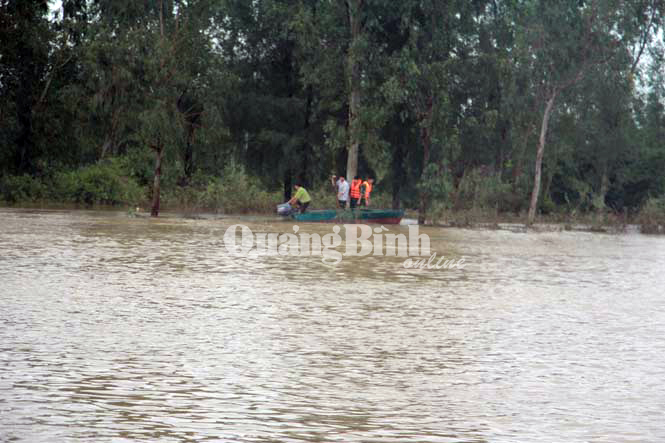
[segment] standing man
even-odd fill
[[[353,209],[360,204],[361,196],[361,187],[362,181],[359,176],[355,176],[351,184],[349,194],[350,192],[350,207]]]
[[[309,195],[307,191],[299,181],[294,186],[296,192],[294,196],[289,200],[289,204],[293,206],[293,205],[297,204],[301,214],[305,212],[311,201],[311,197]]]
[[[369,177],[364,180],[361,186],[361,191],[362,199],[361,205],[368,207],[370,206],[370,195],[372,191],[374,179]]]
[[[337,178],[334,174],[331,178],[331,182],[337,191],[337,200],[339,208],[345,209],[349,196],[349,183],[345,180],[344,176],[340,176],[335,183],[335,178]]]

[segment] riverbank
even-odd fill
[[[40,209],[106,209],[125,211],[130,215],[150,213],[151,200],[147,180],[140,180],[128,173],[127,159],[117,159],[84,167],[74,171],[53,171],[44,177],[18,176],[7,176],[0,178],[0,202],[10,207]],[[163,181],[160,202],[160,215],[166,212],[192,217],[198,214],[251,215],[269,216],[275,214],[275,207],[286,199],[282,189],[271,188],[241,168],[228,166],[220,177],[197,174],[187,186],[178,185],[175,176]],[[542,205],[542,210],[531,230],[577,230],[591,232],[621,232],[636,224],[642,233],[665,234],[665,198],[648,198],[638,207],[617,213],[606,208],[598,209],[598,205],[584,206],[577,205],[555,206],[550,202]],[[487,229],[527,230],[525,207],[509,204],[504,199],[484,198],[478,186],[473,192],[459,191],[429,202],[426,224],[436,226]],[[311,209],[335,208],[335,191],[326,183],[309,189],[312,200]],[[372,208],[390,208],[394,198],[387,188],[379,186],[372,195]],[[399,199],[401,206],[406,208],[406,218],[418,219],[417,200]],[[510,200],[525,201],[526,196],[515,194]]]
[[[639,217],[634,217],[626,221],[613,217],[605,217],[604,222],[590,215],[584,216],[540,216],[535,223],[529,226],[524,222],[525,216],[508,215],[468,214],[463,211],[451,212],[442,217],[435,219],[428,219],[425,225],[447,229],[494,230],[518,233],[535,232],[592,232],[613,234],[636,233],[665,235],[665,223],[639,223]],[[66,205],[51,203],[33,203],[25,205],[7,205],[0,208],[19,211],[43,211],[47,212],[72,211],[85,211],[115,214],[122,217],[151,219],[149,209],[138,207],[132,208],[103,205],[86,206],[70,204]],[[175,207],[177,208],[167,208],[159,214],[159,219],[218,220],[240,217],[252,219],[275,220],[290,220],[265,210],[246,211],[241,213],[231,213]],[[417,224],[418,214],[416,210],[406,210],[402,225]]]

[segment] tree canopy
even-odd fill
[[[57,5],[43,0],[0,0],[0,193],[6,201],[40,198],[106,203],[149,202],[154,216],[160,211],[160,196],[229,193],[229,179],[261,192],[277,192],[287,199],[296,180],[313,189],[329,190],[330,174],[372,176],[385,204],[418,210],[421,223],[442,210],[482,207],[498,212],[528,214],[529,223],[539,214],[557,212],[638,212],[649,200],[665,200],[665,85],[663,25],[665,6],[664,0],[265,0],[64,0]],[[124,191],[115,196],[108,183]]]

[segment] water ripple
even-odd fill
[[[223,236],[228,225],[245,222],[255,232],[292,232],[289,224],[262,218],[208,220],[130,219],[120,213],[0,210],[0,300],[0,441],[52,442],[64,441],[387,442],[624,442],[665,440],[662,422],[665,337],[665,240],[633,234],[620,236],[563,232],[534,234],[425,228],[438,255],[467,260],[465,269],[406,270],[400,257],[347,257],[336,267],[325,266],[320,257],[294,257],[268,253],[239,258],[225,251]],[[330,225],[301,225],[303,231],[322,234],[330,232]]]

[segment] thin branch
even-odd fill
[[[632,76],[635,72],[640,59],[648,41],[650,30],[655,18],[657,8],[656,7],[656,0],[653,0],[651,4],[651,16],[647,25],[646,29],[641,37],[640,48],[636,57],[635,58],[631,67],[630,73]]]

